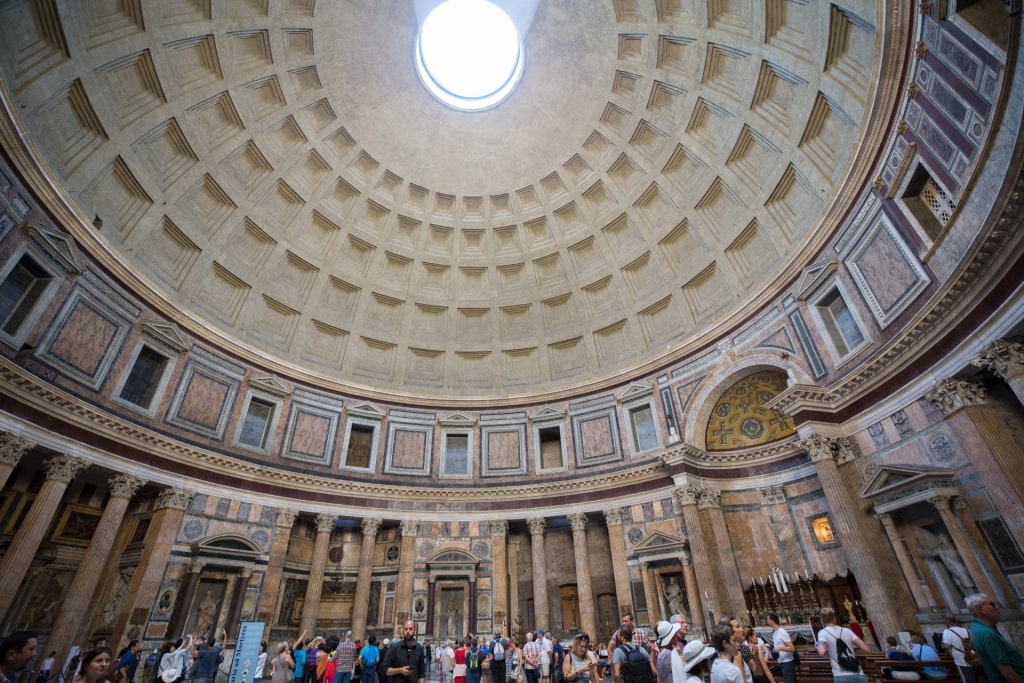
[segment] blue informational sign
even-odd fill
[[[228,679],[228,683],[251,683],[256,678],[262,679],[263,672],[256,670],[262,636],[265,626],[263,622],[242,622],[232,661]]]

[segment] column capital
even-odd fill
[[[769,486],[761,487],[758,489],[763,498],[766,505],[772,505],[786,502],[786,499],[784,487],[779,485],[773,485]]]
[[[171,508],[184,510],[189,504],[195,495],[195,491],[174,487],[162,489],[157,496],[156,505],[156,509],[165,508]]]
[[[607,526],[620,526],[622,523],[622,508],[610,508],[603,511],[605,521]]]
[[[146,484],[147,480],[137,477],[121,473],[113,476],[108,482],[111,497],[118,497],[131,498],[137,490]]]
[[[893,515],[890,513],[880,513],[876,515],[877,519],[881,522],[884,527],[889,528],[894,528],[895,522]]]
[[[571,513],[567,516],[573,531],[586,531],[588,520],[586,513]]]
[[[415,536],[418,534],[420,524],[418,520],[402,520],[400,524],[401,534],[402,537]]]
[[[992,342],[987,349],[970,361],[972,365],[989,370],[1006,381],[1024,374],[1024,343],[1018,338],[1016,339],[998,339]]]
[[[291,529],[299,513],[296,509],[286,508],[277,508],[275,516],[275,526],[282,528]]]
[[[944,495],[934,495],[928,499],[937,510],[942,511],[947,511],[951,509],[951,504],[954,496]]]
[[[37,445],[35,442],[15,435],[8,432],[0,436],[0,463],[16,467],[22,456]]]
[[[958,378],[947,378],[925,394],[925,397],[943,411],[947,416],[964,407],[989,404],[989,391],[980,383]]]
[[[677,486],[674,491],[680,503],[685,506],[688,505],[696,505],[698,501],[700,493],[700,489],[698,487],[691,485]]]
[[[44,466],[46,473],[46,479],[51,480],[57,480],[67,484],[78,474],[90,465],[87,461],[78,457],[65,454],[48,459],[44,462]]]
[[[336,515],[325,513],[317,514],[315,521],[317,533],[330,533],[334,528],[337,519]]]
[[[698,503],[698,509],[717,508],[721,508],[721,490],[705,488],[700,491]]]
[[[366,517],[362,519],[360,525],[362,536],[376,537],[377,534],[382,524],[382,519],[374,517]]]
[[[824,460],[833,459],[838,466],[856,459],[852,445],[847,437],[838,437],[816,434],[807,439],[801,441],[800,445],[806,450],[812,462],[816,463]]]
[[[509,526],[507,520],[490,520],[488,523],[490,532],[492,536],[507,536]]]
[[[526,520],[527,525],[532,536],[543,535],[546,527],[546,519],[542,517],[530,518]]]

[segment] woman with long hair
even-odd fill
[[[590,648],[590,640],[588,634],[580,633],[574,637],[572,645],[564,658],[562,667],[563,679],[571,683],[598,683],[601,679],[598,670],[597,660]]]
[[[95,683],[101,679],[105,679],[112,660],[112,653],[110,649],[106,647],[98,647],[87,651],[83,656],[80,663],[80,674],[75,678],[73,683]]]
[[[278,645],[277,654],[272,661],[272,683],[289,683],[289,678],[288,674],[293,671],[295,667],[295,663],[290,653],[289,642],[283,641]],[[290,679],[294,681],[294,673]]]
[[[747,648],[742,651],[744,659],[751,671],[753,683],[775,683],[775,680],[765,659],[764,659],[762,650],[759,646],[758,638],[757,634],[752,627],[747,626],[743,628],[743,634]]]

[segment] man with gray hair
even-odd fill
[[[345,633],[343,641],[337,646],[335,658],[336,666],[336,670],[334,678],[334,683],[352,683],[352,675],[354,670],[357,652],[357,648],[352,640],[352,633],[350,630]]]
[[[494,632],[494,638],[486,644],[489,651],[490,666],[492,683],[504,683],[506,676],[506,653],[508,646],[508,640],[502,636],[502,627],[495,627]]]
[[[983,593],[976,593],[965,597],[965,603],[974,618],[970,631],[971,643],[981,659],[984,671],[990,683],[1024,683],[1024,655],[1000,634],[996,627],[1000,617],[1000,606]]]

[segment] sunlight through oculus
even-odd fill
[[[487,0],[447,0],[436,7],[422,23],[416,43],[416,63],[421,80],[433,95],[449,106],[466,111],[477,111],[495,106],[507,97],[519,80],[523,67],[523,45],[515,24],[503,10]]]

